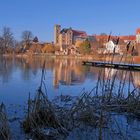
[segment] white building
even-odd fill
[[[136,32],[136,42],[139,43],[140,43],[140,28],[138,28]]]
[[[117,45],[111,40],[105,44],[106,48],[104,51],[104,54],[108,54],[112,53],[119,54],[120,53],[120,49],[118,45]]]

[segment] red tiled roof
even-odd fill
[[[130,35],[128,36],[120,36],[120,39],[125,40],[129,40],[133,41],[136,40],[136,36],[134,35]]]
[[[76,36],[86,37],[87,35],[88,34],[84,31],[72,30],[73,31],[73,35]]]
[[[116,39],[118,37],[122,40],[132,40],[130,41],[136,40],[136,36],[134,35],[130,35],[128,36],[111,36],[111,39]],[[102,35],[95,35],[96,39],[100,40],[101,39],[107,40],[109,36],[109,35],[104,36]]]
[[[97,40],[100,39],[98,40],[103,39],[107,39],[108,37],[109,36],[105,36],[97,35],[95,36]]]
[[[95,35],[96,39],[99,40],[101,39],[108,40],[109,36],[110,35]],[[114,36],[109,37],[112,39],[116,39],[118,37]]]

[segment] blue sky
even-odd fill
[[[108,34],[111,30],[114,35],[126,35],[135,34],[136,28],[140,27],[140,0],[1,0],[0,7],[0,31],[5,25],[11,28],[16,38],[20,39],[22,31],[26,30],[30,30],[42,41],[53,41],[53,28],[54,24],[60,24],[64,27],[71,27],[75,29],[84,30],[89,34],[99,34],[104,32]]]

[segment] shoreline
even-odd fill
[[[122,55],[118,55],[112,56],[113,55],[108,56],[94,55],[81,55],[77,56],[71,55],[63,55],[47,54],[31,54],[33,55],[25,54],[2,54],[4,55],[0,55],[0,57],[8,57],[19,58],[23,58],[27,59],[33,57],[48,57],[62,59],[77,59],[89,61],[89,60],[92,61],[90,60],[97,61],[101,61],[108,62],[110,61],[111,63],[113,57],[113,62],[120,62],[120,61],[129,63],[133,63],[140,64],[140,56],[127,56],[122,58],[122,61],[121,59]]]

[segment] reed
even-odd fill
[[[0,106],[0,140],[10,140],[11,138],[10,130],[7,116],[5,104],[4,106],[3,102]]]

